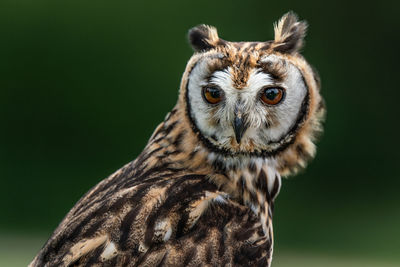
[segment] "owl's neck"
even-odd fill
[[[260,207],[252,206],[256,203],[262,204],[267,202],[272,204],[279,192],[281,185],[281,177],[278,171],[276,170],[274,161],[270,159],[243,156],[233,157],[228,157],[220,155],[216,155],[213,153],[209,153],[208,160],[217,174],[225,176],[233,187],[238,197],[243,200],[243,203],[250,206],[255,213]],[[217,178],[216,183],[223,183],[222,178]]]
[[[211,163],[217,174],[210,178],[226,192],[237,199],[243,204],[249,207],[254,213],[258,215],[263,227],[264,233],[272,239],[272,220],[274,201],[279,193],[281,185],[281,177],[274,166],[273,160],[268,159],[245,157],[238,157],[236,158],[217,155],[210,153],[207,160]]]
[[[275,199],[279,192],[281,184],[281,177],[279,173],[276,169],[276,164],[273,159],[252,157],[241,155],[236,157],[220,155],[210,151],[203,145],[199,138],[190,128],[185,118],[184,114],[180,114],[180,109],[174,108],[167,116],[164,122],[158,126],[150,140],[145,150],[152,155],[153,160],[148,164],[160,166],[166,166],[170,169],[181,170],[198,174],[206,174],[221,190],[240,203],[248,206],[259,216],[264,225],[268,225],[268,220],[272,218],[273,204]]]

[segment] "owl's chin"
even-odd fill
[[[230,157],[238,156],[263,157],[261,158],[271,157],[282,151],[287,148],[288,144],[279,144],[279,142],[270,143],[269,145],[261,147],[255,143],[253,139],[244,139],[239,143],[237,143],[235,138],[231,136],[230,140],[224,143],[220,143],[211,138],[202,136],[201,141],[209,151],[218,154],[225,156],[232,156]]]

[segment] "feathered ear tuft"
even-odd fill
[[[284,15],[279,21],[279,22],[274,24],[274,28],[275,38],[273,45],[273,49],[278,52],[291,54],[297,52],[301,49],[303,45],[303,41],[305,36],[307,27],[307,23],[303,21],[298,21],[298,17],[294,12],[290,11]]]
[[[189,39],[189,41],[193,49],[197,52],[206,51],[216,47],[217,46],[222,44],[224,42],[218,36],[218,34],[216,28],[211,26],[205,25],[204,24],[195,27],[190,30],[188,35]]]

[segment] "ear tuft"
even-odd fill
[[[297,15],[291,11],[282,16],[279,22],[274,24],[274,28],[275,38],[273,45],[273,50],[283,53],[287,53],[291,54],[299,51],[302,47],[304,42],[303,42],[306,32],[307,27],[307,23],[303,21],[298,21]]]
[[[216,47],[217,45],[221,44],[222,40],[218,38],[218,34],[216,28],[211,26],[205,25],[204,24],[195,27],[190,30],[188,35],[189,39],[189,41],[193,49],[197,52],[206,51]]]

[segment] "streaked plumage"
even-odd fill
[[[156,129],[144,150],[137,159],[129,163],[93,188],[73,207],[32,262],[31,266],[264,266],[271,266],[273,243],[272,218],[274,201],[281,187],[281,175],[286,176],[304,167],[306,162],[315,155],[314,139],[316,133],[320,132],[324,109],[316,74],[298,51],[302,45],[306,27],[305,22],[298,22],[294,13],[287,13],[275,27],[275,40],[266,42],[229,42],[219,38],[215,28],[203,25],[193,28],[189,34],[190,41],[196,52],[189,61],[183,75],[178,103]],[[260,94],[267,94],[272,100],[279,91],[282,95],[279,104],[270,105],[260,102]],[[208,103],[204,96],[204,90],[208,90],[217,103]]]

